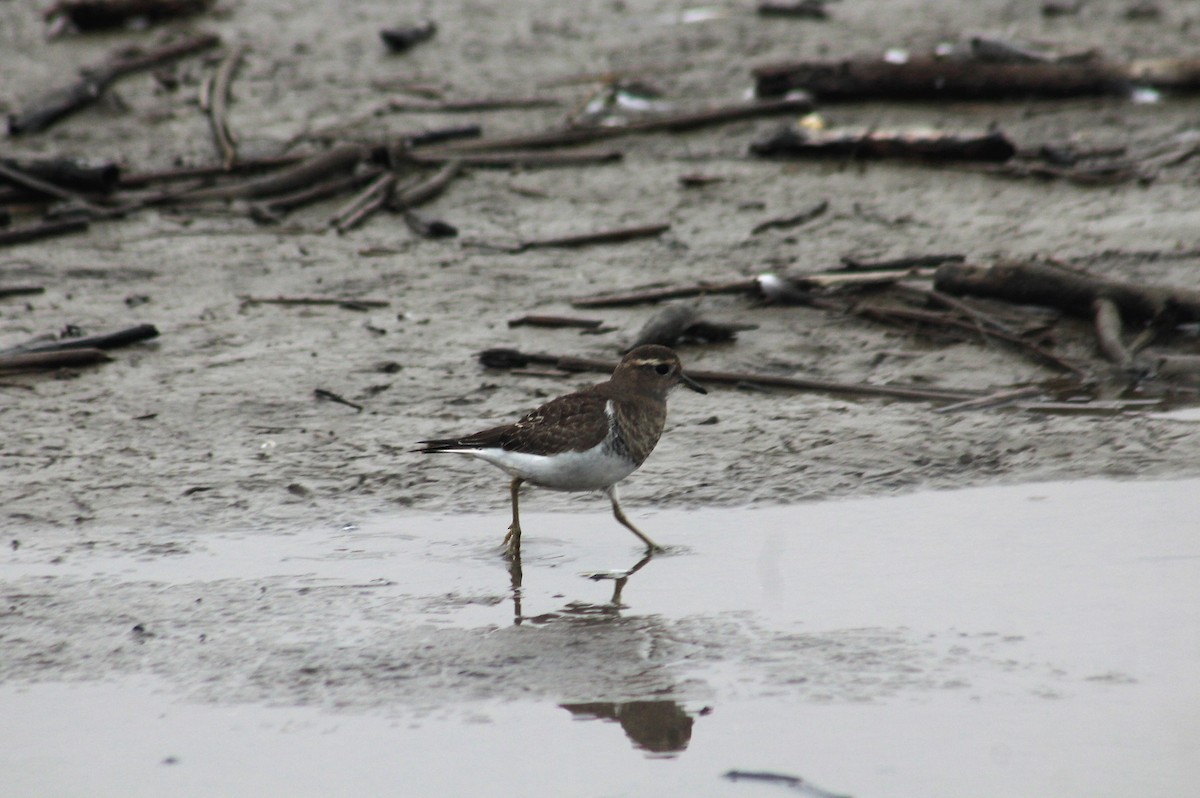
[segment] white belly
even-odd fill
[[[497,450],[461,450],[464,454],[469,454],[493,464],[509,473],[542,487],[566,491],[591,491],[604,489],[620,481],[636,470],[636,466],[627,459],[604,452],[602,445],[582,452],[567,452],[549,456]]]

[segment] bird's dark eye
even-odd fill
[[[655,368],[656,373],[664,376],[670,373],[671,369],[670,365],[663,363],[659,363]]]

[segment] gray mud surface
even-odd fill
[[[581,168],[471,171],[426,210],[458,226],[459,239],[419,240],[397,217],[382,215],[343,237],[326,227],[334,202],[293,215],[282,226],[256,226],[240,208],[150,212],[93,227],[88,233],[0,251],[0,283],[45,285],[44,295],[0,300],[0,348],[71,325],[93,334],[148,321],[163,334],[91,370],[0,378],[0,517],[4,555],[23,574],[5,578],[0,616],[0,682],[73,680],[142,670],[177,680],[194,696],[339,708],[524,696],[621,701],[657,695],[705,696],[660,678],[655,662],[745,663],[748,649],[766,649],[789,667],[836,674],[850,661],[874,688],[857,695],[854,680],[756,682],[751,693],[858,700],[940,677],[934,664],[958,662],[900,630],[830,630],[814,639],[759,629],[744,616],[588,618],[542,628],[437,626],[437,613],[512,600],[501,562],[493,559],[509,504],[505,476],[478,462],[411,454],[415,440],[486,428],[597,378],[548,379],[482,370],[475,354],[492,345],[613,359],[653,310],[572,311],[569,299],[595,292],[836,267],[844,256],[870,260],[950,251],[984,263],[998,257],[1054,256],[1115,277],[1196,288],[1200,266],[1199,158],[1163,169],[1154,183],[1091,188],[903,164],[784,163],[750,158],[748,144],[779,126],[778,119],[617,140],[623,161]],[[1200,11],[1188,0],[1164,1],[1159,19],[1131,22],[1117,0],[1091,0],[1076,17],[1043,19],[1035,2],[841,1],[824,24],[756,17],[750,3],[706,2],[715,18],[688,23],[683,4],[663,2],[224,3],[193,26],[250,48],[234,83],[230,121],[244,156],[277,154],[296,141],[373,140],[478,120],[495,137],[552,127],[596,87],[578,77],[627,69],[650,80],[679,109],[744,99],[753,66],[777,60],[871,54],[893,46],[920,52],[975,31],[1050,42],[1064,51],[1098,46],[1115,58],[1192,56]],[[650,461],[621,487],[628,513],[896,494],[938,488],[1098,477],[1140,478],[1200,475],[1200,426],[1144,414],[1056,416],[1010,410],[938,415],[933,405],[785,392],[719,389],[674,395],[667,431]],[[730,345],[682,348],[685,367],[982,390],[1050,380],[1055,373],[1002,348],[935,342],[809,307],[757,307],[742,297],[712,297],[701,304],[709,319],[758,325]],[[495,565],[496,589],[464,597],[430,582],[373,597],[371,585],[321,590],[322,560],[313,562],[313,583],[267,571],[226,577],[142,576],[142,570],[207,551],[221,535],[278,540],[378,517],[484,512],[465,556]],[[1197,99],[1176,97],[1145,105],[1119,98],[997,104],[847,105],[819,109],[830,126],[1001,128],[1024,147],[1057,141],[1150,154],[1196,133]],[[6,154],[115,158],[137,171],[216,162],[207,122],[194,98],[208,66],[185,60],[171,91],[146,74],[120,82],[114,98],[37,136],[7,141]],[[0,4],[1,100],[9,108],[143,35],[129,32],[46,41],[33,3]],[[433,85],[449,98],[547,93],[563,100],[559,108],[464,115],[375,112],[415,84]],[[480,245],[656,222],[672,225],[663,237],[614,245],[510,254]],[[437,19],[438,36],[401,57],[385,54],[376,30],[422,16]],[[525,312],[593,317],[616,329],[601,336],[506,326]],[[388,299],[387,309],[245,305],[242,296],[320,296]],[[604,512],[603,498],[530,492],[522,506],[532,511]],[[763,220],[798,213],[825,198],[830,211],[799,229],[750,233]],[[1098,360],[1085,326],[1065,320],[1058,328],[1066,353]],[[128,562],[121,577],[89,573],[93,560]],[[319,387],[363,405],[364,411],[313,398]],[[678,178],[698,172],[721,180],[687,189]],[[505,675],[537,654],[519,682]],[[601,534],[628,545],[608,519]],[[872,656],[888,662],[872,682]]]

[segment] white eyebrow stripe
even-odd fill
[[[640,359],[629,361],[631,365],[641,366],[646,365],[654,365],[669,364],[669,361],[661,359],[652,359]]]

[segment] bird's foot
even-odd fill
[[[502,543],[505,556],[509,559],[516,559],[520,557],[520,552],[521,530],[519,524],[514,522],[510,525]]]

